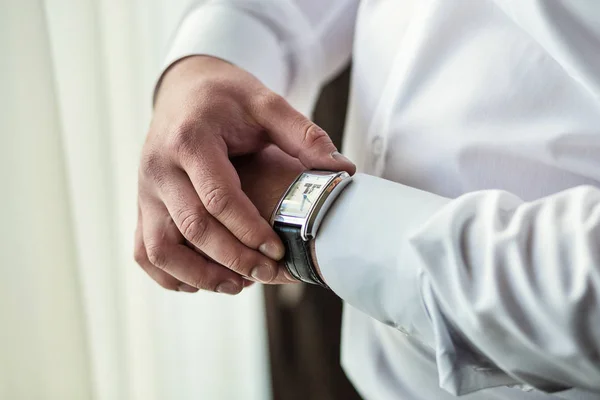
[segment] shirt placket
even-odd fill
[[[382,175],[385,168],[385,155],[387,152],[387,135],[382,135],[386,132],[381,132],[383,133],[373,136],[370,141],[370,147],[369,151],[370,155],[370,161],[369,172],[371,175],[380,176]]]
[[[387,157],[389,150],[389,138],[394,128],[393,123],[394,115],[398,111],[396,106],[399,97],[411,96],[409,92],[401,93],[402,89],[411,78],[411,67],[414,60],[406,54],[417,54],[417,50],[422,42],[422,36],[427,34],[425,22],[434,8],[427,2],[423,0],[415,11],[416,17],[407,30],[397,51],[392,67],[379,103],[374,114],[373,120],[368,131],[369,140],[368,145],[369,156],[367,162],[367,173],[377,176],[382,176],[385,170]]]

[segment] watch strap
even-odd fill
[[[310,254],[309,242],[302,239],[300,227],[291,225],[283,224],[279,222],[275,222],[273,227],[283,242],[286,249],[284,260],[287,269],[293,277],[307,283],[315,284],[327,288],[325,282],[320,278],[312,261]]]

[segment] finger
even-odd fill
[[[248,247],[243,244],[205,209],[187,176],[180,170],[176,170],[170,175],[169,184],[161,187],[161,195],[167,209],[184,238],[190,242],[196,248],[218,263],[244,276],[253,278],[264,283],[269,282],[274,278],[277,270],[277,265],[275,261]]]
[[[204,152],[192,152],[180,158],[181,167],[185,170],[193,186],[205,209],[222,224],[240,241],[249,248],[255,249],[274,260],[280,260],[284,253],[284,247],[279,238],[243,191],[236,171],[228,158],[225,142],[215,137],[211,137],[206,139]]]
[[[148,259],[146,249],[144,245],[142,231],[142,224],[141,213],[138,205],[138,225],[135,232],[134,247],[134,259],[147,274],[161,286],[165,289],[193,293],[198,291],[198,289],[188,285],[152,265]]]
[[[207,260],[184,244],[184,240],[164,205],[156,202],[146,202],[142,204],[142,215],[144,220],[143,229],[143,238],[148,258],[154,267],[195,288],[229,294],[238,294],[243,288],[243,280],[240,275],[222,266]]]
[[[273,93],[256,97],[251,112],[257,123],[266,129],[272,142],[290,155],[299,159],[307,169],[320,169],[338,171],[342,170],[353,174],[357,168],[352,162],[338,152],[335,146],[326,132],[295,109],[282,97]]]
[[[296,283],[299,281],[291,276],[283,264],[279,262],[276,270],[276,274],[274,278],[269,282],[260,282],[267,284],[283,284]],[[190,242],[186,239],[186,245],[198,253],[202,255],[206,258],[211,259],[204,252],[195,246]],[[244,287],[249,286],[256,282],[251,276],[244,276]]]

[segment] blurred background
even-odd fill
[[[354,399],[356,395],[339,368],[339,325],[341,305],[334,296],[320,289],[308,288],[291,297],[273,287],[263,290],[258,284],[233,297],[202,293],[192,295],[167,292],[154,283],[132,260],[132,242],[136,219],[136,192],[138,159],[151,114],[152,91],[171,37],[189,0],[0,0],[0,303],[0,400],[90,399],[101,400],[208,399]],[[333,135],[338,144],[343,127],[348,77],[347,70],[324,90],[316,110],[315,120]]]
[[[0,227],[0,297],[0,400],[79,399],[117,400],[188,399],[266,399],[270,391],[261,289],[248,290],[236,298],[205,293],[189,296],[163,291],[132,260],[132,243],[136,217],[137,160],[150,119],[152,92],[170,37],[186,7],[187,0],[0,0]]]

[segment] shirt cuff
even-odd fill
[[[276,35],[258,19],[238,9],[219,4],[208,4],[193,9],[182,21],[171,44],[161,75],[155,87],[159,86],[163,75],[172,64],[183,58],[194,55],[207,55],[219,58],[231,63],[251,73],[272,90],[281,95],[285,94],[288,83],[289,68],[286,63],[285,53]]]
[[[316,258],[325,281],[335,293],[348,303],[376,319],[411,335],[421,338],[429,343],[433,342],[433,334],[420,291],[420,258],[409,242],[410,235],[437,211],[447,203],[448,199],[383,179],[356,173],[351,184],[347,187],[329,210],[317,234],[315,246]]]

